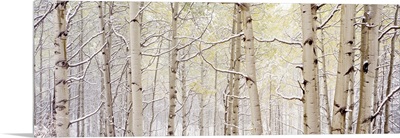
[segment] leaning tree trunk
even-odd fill
[[[334,104],[333,108],[332,133],[335,134],[345,134],[346,123],[346,119],[347,97],[348,97],[350,76],[354,69],[352,65],[352,57],[354,53],[352,49],[354,45],[355,33],[354,23],[355,9],[355,5],[351,4],[344,4],[341,8],[341,13],[340,44],[339,57],[336,84]]]
[[[250,5],[249,3],[245,3],[240,5],[240,9],[241,9],[244,15],[245,28],[244,29],[244,40],[246,52],[245,56],[247,69],[246,70],[248,76],[246,79],[246,83],[249,91],[250,101],[251,114],[252,134],[255,135],[262,135],[263,133],[260,105],[258,92],[257,85],[255,61],[254,39],[253,32],[252,24],[252,20],[250,12]]]
[[[176,44],[177,46],[177,42],[175,37],[177,34],[177,28],[178,10],[179,6],[177,1],[173,3],[172,14],[172,24],[171,22],[172,35],[170,48],[173,48],[172,52],[171,50],[170,61],[169,81],[169,106],[168,125],[168,136],[174,136],[175,127],[174,123],[176,114],[175,115],[176,100],[177,96],[176,83],[176,76],[178,63],[177,58],[177,54],[178,50]]]
[[[364,14],[366,21],[362,22],[368,24],[368,26],[365,24],[362,25],[361,48],[361,55],[362,71],[360,74],[360,85],[359,112],[358,116],[356,134],[370,134],[370,123],[374,118],[371,117],[372,111],[372,101],[371,101],[374,83],[375,74],[377,65],[377,61],[378,57],[377,53],[378,49],[378,39],[379,27],[381,19],[381,13],[383,6],[381,5],[364,5]]]
[[[239,92],[240,76],[236,74],[235,75],[234,77],[233,92],[234,97],[233,102],[232,120],[233,126],[232,131],[232,135],[237,135],[239,134],[238,129],[238,123],[239,119],[238,115],[239,109],[239,102],[237,97],[239,96]],[[241,48],[241,43],[240,38],[236,38],[235,41],[236,41],[235,46],[236,49],[235,54],[234,69],[236,72],[240,72],[240,66]],[[241,28],[242,22],[241,16],[242,16],[241,12],[239,8],[236,8],[236,34],[239,34],[242,30],[242,26]]]
[[[303,80],[304,78],[303,85],[305,95],[304,99],[305,101],[304,107],[304,111],[305,115],[304,116],[305,124],[304,128],[305,134],[320,134],[320,116],[319,97],[317,79],[318,79],[317,74],[318,61],[316,53],[315,38],[315,32],[316,28],[315,23],[317,6],[314,4],[301,4],[302,17],[302,21],[303,43]]]
[[[397,29],[395,29],[393,36],[391,40],[391,47],[390,58],[389,71],[387,84],[386,95],[387,96],[390,94],[391,90],[392,79],[393,69],[395,47],[395,43],[397,36],[396,37],[397,31]],[[389,121],[390,117],[390,104],[388,103],[386,103],[385,108],[385,114],[384,129],[384,133],[386,134],[390,133]],[[398,15],[399,5],[397,5],[396,8],[394,19],[394,26],[397,26]]]
[[[102,44],[106,43],[102,53],[103,57],[103,74],[104,72],[103,80],[104,80],[103,84],[105,89],[104,94],[105,98],[106,108],[105,112],[106,116],[105,121],[106,119],[107,135],[107,136],[111,137],[115,137],[114,123],[113,112],[112,96],[111,89],[110,67],[109,65],[110,59],[110,55],[111,41],[106,41],[105,34],[104,32],[102,35]],[[99,2],[100,22],[100,26],[102,29],[102,31],[105,31],[104,17],[102,8],[103,2]],[[109,30],[109,33],[111,33],[111,30]]]
[[[53,59],[55,64],[54,70],[55,80],[55,87],[54,91],[55,97],[54,105],[55,113],[55,123],[54,123],[56,131],[56,137],[69,137],[69,93],[67,81],[68,70],[67,55],[67,34],[68,36],[66,17],[66,9],[68,1],[57,1],[55,8],[56,10],[56,21],[55,25],[56,31],[56,35],[54,43],[54,55]]]
[[[131,129],[133,132],[132,136],[143,136],[143,126],[142,103],[142,96],[141,73],[141,57],[140,52],[141,54],[140,37],[140,25],[139,20],[135,16],[138,14],[139,10],[139,3],[137,2],[131,2],[129,3],[130,11],[130,19],[132,19],[132,22],[130,22],[130,45],[131,49],[130,52],[131,64],[130,62],[131,68],[131,76],[132,82],[131,86],[132,90],[132,108],[131,112],[133,116],[133,122],[128,122],[133,124]]]

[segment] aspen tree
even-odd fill
[[[175,111],[177,94],[176,85],[176,76],[178,63],[177,58],[177,54],[178,50],[176,46],[177,42],[175,37],[177,34],[177,24],[179,3],[174,1],[172,11],[172,20],[171,27],[172,31],[170,48],[174,48],[173,49],[170,54],[170,62],[169,81],[169,106],[168,125],[168,130],[167,135],[170,136],[174,136],[175,126],[175,115],[176,117]]]
[[[252,6],[248,3],[243,3],[245,4],[240,4],[240,8],[244,15],[244,19],[243,20],[245,24],[244,31],[244,39],[243,39],[245,46],[246,55],[245,53],[246,64],[245,62],[247,69],[246,69],[248,76],[248,78],[246,78],[246,83],[249,91],[250,101],[251,114],[252,134],[255,135],[259,135],[263,134],[260,105],[259,98],[259,94],[258,94],[256,74],[255,59],[254,39],[253,32],[252,20],[250,12],[250,6]]]
[[[133,116],[133,122],[129,122],[131,123],[133,133],[132,136],[143,136],[143,125],[142,102],[142,94],[141,71],[141,60],[140,31],[140,24],[139,19],[136,19],[140,16],[135,17],[138,15],[139,9],[139,3],[137,2],[131,2],[129,3],[130,13],[130,19],[132,19],[130,23],[130,43],[131,51],[130,49],[131,70],[131,74],[132,82],[131,86],[132,90],[132,108],[131,112]]]
[[[54,122],[57,137],[69,137],[69,120],[70,122],[69,113],[69,92],[67,80],[68,70],[69,66],[67,62],[67,38],[68,32],[67,28],[66,15],[67,5],[68,1],[61,1],[57,0],[55,5],[56,13],[56,17],[55,28],[56,28],[54,45],[53,49],[55,54],[53,58],[55,64],[54,71],[55,82],[54,87],[55,87],[54,92],[55,101],[54,99],[55,118],[55,124]]]
[[[239,135],[238,128],[239,123],[238,125],[239,116],[238,118],[239,106],[239,102],[237,97],[239,96],[239,90],[240,76],[236,74],[234,76],[233,93],[234,97],[233,102],[232,122],[231,120],[233,126],[235,126],[232,129],[232,135]],[[234,69],[236,72],[240,72],[240,67],[241,47],[241,43],[240,38],[236,38],[235,41],[236,41],[235,44],[235,54]],[[239,34],[242,30],[242,26],[241,28],[242,22],[242,17],[241,19],[242,14],[241,13],[240,8],[236,8],[236,34]]]
[[[104,89],[105,102],[106,104],[105,111],[106,119],[105,117],[106,122],[107,132],[106,131],[107,136],[111,137],[115,137],[114,121],[113,110],[112,98],[111,87],[110,64],[109,66],[110,59],[110,55],[111,41],[107,41],[105,37],[105,33],[103,33],[102,36],[102,45],[105,44],[105,46],[102,53],[103,59],[103,68],[102,66],[103,73],[103,77],[104,83],[103,81]],[[100,20],[100,26],[102,29],[102,31],[105,31],[105,26],[103,14],[103,7],[102,9],[103,2],[99,2],[99,10],[100,16],[99,14]],[[111,33],[110,30],[109,33]]]
[[[315,23],[317,18],[316,15],[317,6],[314,4],[302,4],[301,9],[303,41],[303,66],[302,70],[303,74],[303,93],[305,96],[304,101],[305,99],[304,110],[304,128],[305,134],[320,134],[320,114],[318,86],[318,78],[317,73],[318,65],[318,61],[316,53],[316,48],[315,41],[316,43],[315,34],[316,28]]]
[[[363,23],[362,27],[361,44],[361,60],[362,66],[361,64],[360,81],[360,88],[359,111],[358,115],[356,133],[359,134],[370,134],[370,123],[373,118],[371,117],[372,113],[372,93],[374,90],[373,85],[374,87],[374,81],[377,64],[378,54],[377,56],[378,48],[378,39],[379,27],[381,18],[381,14],[383,6],[381,5],[364,5],[364,14]]]
[[[348,92],[350,91],[349,86],[350,76],[354,69],[352,65],[352,57],[354,53],[352,49],[354,44],[355,34],[354,22],[355,10],[355,5],[351,4],[344,4],[341,8],[341,13],[340,42],[339,59],[337,75],[336,84],[334,103],[333,109],[332,132],[334,134],[345,134],[345,130],[346,124],[345,124]]]

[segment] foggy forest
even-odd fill
[[[216,2],[88,1],[34,0],[33,5],[33,30],[34,126],[34,137],[78,137],[197,136],[274,135],[343,134],[391,134],[400,133],[400,48],[399,5],[301,3],[256,3]]]

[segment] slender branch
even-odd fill
[[[391,26],[391,27],[382,32],[378,38],[378,41],[380,41],[386,33],[388,33],[390,30],[395,29],[400,29],[400,26]]]
[[[77,54],[78,56],[78,54],[83,48],[84,47],[93,39],[100,35],[101,34],[105,32],[103,31],[102,31],[98,33],[93,36],[89,39],[83,44],[80,46],[80,50],[79,50],[70,57],[67,61],[69,61],[73,59],[73,56],[74,58]]]
[[[300,45],[298,46],[302,47],[302,43],[298,41],[288,41],[277,38],[273,38],[269,40],[263,40],[255,37],[255,41],[256,40],[259,42],[271,42],[278,41],[278,42],[290,45]]]
[[[284,99],[289,100],[298,100],[302,102],[304,101],[304,97],[300,98],[301,97],[294,97],[296,96],[288,97],[284,96],[280,93],[277,93],[278,95]]]
[[[40,21],[38,21],[34,24],[34,28],[35,28],[39,25],[40,25],[41,22],[46,18],[48,14],[52,12],[55,8],[53,8],[53,4],[50,4],[50,7],[44,15],[41,15],[41,18],[38,20]]]
[[[93,112],[80,118],[70,121],[68,126],[68,128],[71,124],[76,123],[85,119],[97,113],[101,108],[104,104],[104,102],[102,102],[98,108]]]
[[[333,17],[336,12],[340,10],[339,7],[341,4],[337,4],[335,8],[333,9],[328,17],[325,21],[321,23],[321,25],[317,27],[317,31],[319,29],[322,29]]]
[[[371,117],[367,118],[368,119],[372,120],[381,112],[382,108],[390,99],[396,92],[400,91],[400,87],[397,88],[397,89],[393,91],[385,97],[385,98],[381,103],[377,109]],[[364,121],[365,123],[365,120]]]
[[[200,57],[208,64],[215,70],[221,72],[225,73],[229,73],[243,76],[244,77],[247,79],[251,79],[248,77],[249,76],[245,74],[240,72],[233,71],[220,69],[217,68],[204,58],[202,54],[200,54]]]
[[[81,62],[73,64],[69,64],[69,67],[74,67],[84,64],[89,61],[93,59],[92,58],[96,56],[97,54],[101,52],[103,48],[107,45],[107,42],[105,42],[101,48],[95,53],[90,57],[87,59]]]

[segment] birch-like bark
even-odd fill
[[[303,87],[305,92],[304,117],[304,127],[305,134],[320,134],[320,114],[318,86],[318,78],[317,73],[318,65],[318,61],[316,53],[315,36],[315,32],[316,28],[315,23],[317,18],[316,15],[317,6],[314,4],[302,4],[301,7],[302,15],[301,13],[302,19],[303,45],[303,79],[304,79],[303,83]]]
[[[361,47],[361,56],[362,70],[360,74],[360,88],[359,111],[357,123],[356,134],[370,134],[370,126],[372,110],[372,101],[371,101],[374,83],[375,74],[377,65],[377,61],[378,55],[377,56],[378,46],[378,39],[379,27],[381,18],[381,14],[383,6],[381,5],[364,5],[364,11],[365,21],[362,22],[369,24],[367,27],[364,23],[362,26]],[[368,65],[365,63],[368,62]]]
[[[233,83],[234,81],[233,74],[229,74],[229,79],[228,83],[229,89],[226,102],[227,106],[225,121],[226,125],[225,126],[225,135],[229,135],[228,136],[232,134],[232,129],[233,129],[232,125],[233,103]],[[229,70],[234,70],[235,46],[235,39],[232,39],[231,43],[230,52],[230,65]],[[234,18],[232,21],[232,34],[236,33],[235,32],[235,30],[236,22]],[[234,5],[233,14],[236,15],[236,5]]]
[[[240,5],[240,9],[241,9],[244,15],[244,19],[243,20],[245,24],[244,33],[244,40],[246,52],[245,56],[246,62],[246,67],[247,67],[246,71],[248,75],[248,78],[246,78],[246,82],[249,92],[250,99],[251,117],[252,131],[251,131],[253,135],[262,135],[263,133],[260,105],[259,98],[259,94],[258,94],[256,74],[255,59],[254,38],[253,33],[252,20],[250,12],[250,5],[249,3],[245,3]]]
[[[139,3],[137,2],[131,2],[129,3],[130,11],[130,18],[132,22],[130,22],[130,45],[131,49],[130,53],[131,63],[131,77],[132,81],[131,85],[132,91],[132,108],[131,112],[133,116],[133,122],[131,122],[133,125],[131,130],[133,131],[132,136],[143,136],[143,125],[142,102],[142,97],[141,72],[141,57],[140,52],[141,54],[140,37],[140,20],[135,18],[139,11]]]
[[[341,12],[340,45],[339,56],[337,76],[336,83],[335,96],[333,109],[332,132],[334,134],[345,134],[346,126],[345,121],[346,123],[346,113],[348,92],[350,91],[349,86],[350,73],[354,71],[354,67],[352,65],[352,57],[354,53],[353,49],[355,36],[354,20],[355,12],[355,4],[343,4],[341,8]]]
[[[175,126],[175,115],[176,117],[175,111],[177,94],[176,85],[176,76],[178,63],[177,58],[177,54],[178,50],[176,46],[177,42],[175,37],[177,34],[177,24],[179,3],[174,1],[172,11],[172,15],[171,30],[172,28],[171,43],[170,48],[175,48],[171,51],[170,60],[169,83],[169,106],[168,125],[168,130],[167,135],[170,136],[174,136]]]
[[[107,136],[111,137],[115,137],[114,121],[113,112],[112,98],[111,87],[110,68],[109,64],[110,60],[110,55],[111,41],[106,41],[105,35],[103,32],[102,37],[102,42],[101,44],[107,43],[103,50],[102,54],[103,58],[103,74],[104,72],[103,80],[104,80],[103,84],[105,89],[104,90],[105,101],[106,105],[105,109],[106,119],[105,117],[107,129]],[[99,2],[100,24],[102,31],[105,31],[105,26],[102,7],[103,3],[104,2]],[[109,33],[111,33],[110,30]]]
[[[83,80],[79,80],[78,89],[79,93],[78,108],[78,112],[77,118],[79,118],[83,115],[85,114],[84,109],[84,82]],[[80,13],[80,32],[81,34],[79,40],[79,45],[82,45],[84,36],[82,35],[84,32],[83,12],[83,11],[81,8]],[[84,137],[85,133],[85,121],[82,121],[77,124],[77,136],[80,137]],[[79,60],[81,61],[85,60],[83,58],[83,50],[82,48],[79,54]],[[82,73],[83,73],[84,69],[84,66],[80,66],[78,71]]]
[[[69,91],[67,81],[68,70],[67,55],[67,34],[68,36],[66,17],[66,10],[68,1],[61,1],[57,0],[55,8],[56,8],[56,18],[55,27],[56,33],[55,31],[54,51],[54,55],[53,59],[55,64],[54,70],[55,80],[55,87],[54,91],[55,97],[54,105],[55,113],[55,121],[56,137],[69,137]]]
[[[389,68],[388,79],[387,83],[386,96],[387,96],[390,94],[391,90],[392,79],[393,69],[394,58],[395,46],[395,42],[397,38],[396,33],[397,35],[397,29],[395,29],[394,32],[393,36],[391,40],[391,46],[390,59]],[[384,133],[386,134],[390,133],[389,121],[390,119],[390,104],[388,103],[386,103],[385,108],[385,114],[384,129]],[[397,26],[398,14],[399,9],[399,5],[397,5],[396,8],[394,19],[394,26]]]
[[[238,115],[239,109],[239,101],[237,97],[239,96],[239,92],[240,76],[236,74],[234,76],[233,93],[234,97],[233,102],[232,121],[231,121],[234,127],[232,127],[232,135],[237,135],[239,134],[238,129],[238,121],[239,119]],[[236,44],[235,49],[236,49],[235,54],[234,69],[236,72],[240,72],[240,67],[241,47],[241,42],[240,38],[235,38],[237,39],[233,39],[236,41],[235,46]],[[242,23],[242,19],[241,16],[242,16],[241,12],[239,8],[236,8],[236,34],[239,34],[242,30],[242,26],[241,28]]]
[[[329,94],[328,90],[327,77],[326,64],[327,64],[326,60],[326,56],[322,56],[322,70],[323,88],[323,95],[324,103],[326,114],[326,118],[327,124],[328,134],[332,134],[331,121],[332,123],[331,117],[331,113],[329,101]],[[322,27],[321,32],[321,55],[325,55],[325,46],[324,41],[325,37],[324,34],[324,30]]]

